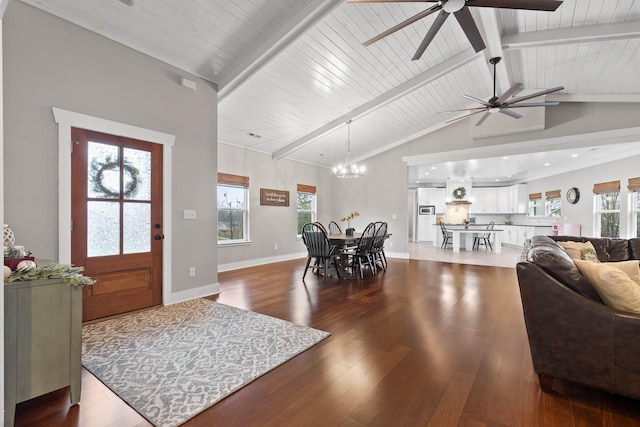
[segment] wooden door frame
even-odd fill
[[[58,166],[59,188],[58,262],[67,264],[71,263],[71,152],[73,145],[71,138],[71,127],[79,128],[136,139],[163,145],[163,232],[165,236],[163,248],[162,271],[162,299],[164,306],[173,302],[171,290],[171,277],[172,219],[171,215],[172,197],[172,149],[176,136],[139,127],[73,112],[53,107],[54,120],[58,125]]]

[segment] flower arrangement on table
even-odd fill
[[[356,217],[360,215],[359,212],[355,211],[353,212],[352,212],[348,215],[342,218],[341,217],[341,221],[347,221],[348,225],[348,228],[351,228],[350,221]]]
[[[347,229],[345,230],[345,234],[348,236],[353,236],[355,229],[351,227],[350,221],[356,217],[360,215],[358,211],[353,211],[348,215],[340,219],[343,221],[347,221],[348,225]]]
[[[464,198],[466,195],[466,189],[463,187],[459,187],[455,189],[452,194],[453,196],[456,200],[460,200]]]

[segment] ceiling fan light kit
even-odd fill
[[[348,136],[346,144],[347,146],[347,155],[344,164],[338,166],[333,168],[333,172],[336,177],[341,178],[359,178],[364,176],[365,171],[365,167],[362,165],[358,165],[354,163],[350,163],[350,128],[352,120],[348,120],[350,121],[346,122],[348,129]]]
[[[407,3],[411,2],[430,3],[437,3],[437,4],[411,17],[378,35],[364,42],[363,45],[367,46],[423,18],[439,11],[440,12],[419,46],[412,60],[420,59],[449,15],[453,14],[460,25],[475,51],[478,52],[486,48],[474,19],[468,7],[501,8],[553,12],[564,2],[560,0],[346,0],[350,3]]]

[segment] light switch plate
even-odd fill
[[[182,217],[185,219],[196,219],[196,211],[194,210],[184,210],[183,213],[184,216]]]

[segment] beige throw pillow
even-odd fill
[[[564,249],[573,260],[582,260],[586,261],[599,262],[595,248],[591,242],[583,242],[568,241],[564,242],[558,242]]]
[[[614,265],[619,263],[597,263],[588,261],[576,260],[574,262],[582,274],[589,280],[596,290],[605,304],[618,310],[640,313],[640,284],[631,279],[619,266]],[[629,267],[630,263],[621,267],[625,269]]]
[[[604,263],[601,264],[605,265],[615,267],[621,270],[626,274],[636,283],[640,286],[640,260],[629,260],[627,261],[614,262]]]

